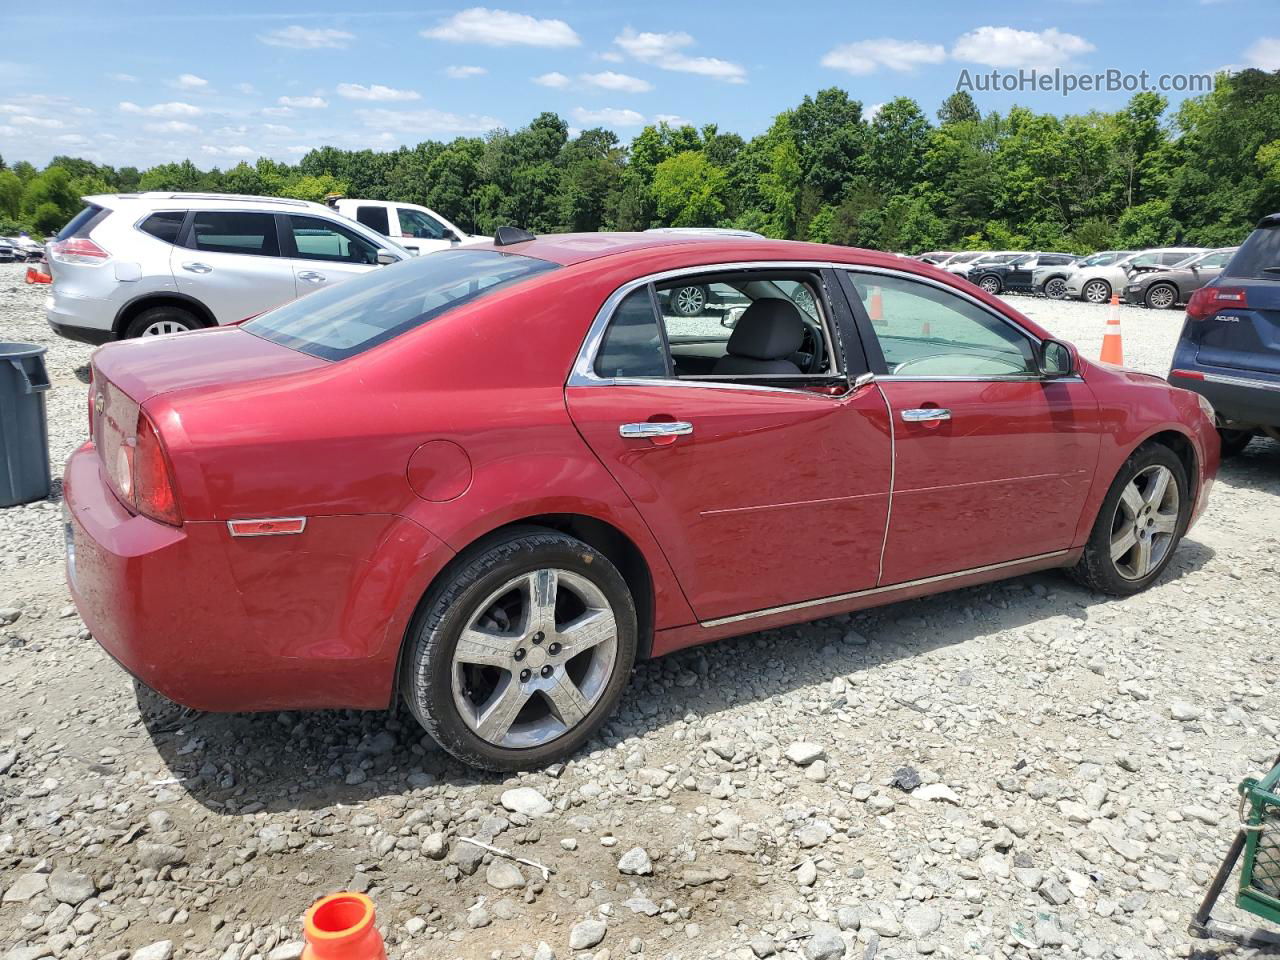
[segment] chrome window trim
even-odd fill
[[[877,382],[968,382],[1001,383],[1017,382],[1042,383],[1064,382],[1069,383],[1084,383],[1083,377],[1078,374],[1070,376],[1050,377],[1029,375],[980,377],[976,376],[919,376],[884,374],[877,376]]]
[[[602,305],[592,322],[572,368],[566,386],[642,385],[647,386],[691,386],[757,390],[762,389],[795,392],[796,388],[770,387],[765,384],[719,383],[698,378],[673,378],[599,377],[594,368],[597,353],[614,312],[625,297],[641,286],[692,275],[742,270],[777,270],[800,269],[814,272],[838,266],[828,261],[758,261],[754,260],[690,266],[663,271],[627,281],[612,292]],[[824,315],[820,320],[827,339],[828,352],[834,359],[832,319]],[[846,374],[839,371],[829,374],[802,375],[813,382],[838,378]],[[758,380],[779,379],[795,382],[798,378],[784,375],[760,375]]]
[[[701,621],[700,625],[706,629],[743,621],[815,607],[937,583],[972,575],[1065,556],[1070,552],[1064,549],[1018,559],[1006,561],[909,581],[773,607],[741,614]]]

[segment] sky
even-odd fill
[[[965,82],[983,111],[1021,104],[1057,114],[1116,109],[1132,95],[1122,90],[983,90],[981,77],[997,70],[1012,81],[1020,70],[1092,75],[1110,70],[1159,78],[1251,67],[1280,70],[1280,2],[1267,0],[989,0],[985,2],[817,0],[782,3],[653,0],[610,4],[581,0],[428,6],[393,0],[367,0],[368,10],[329,0],[290,4],[223,0],[220,4],[66,1],[5,7],[0,24],[0,156],[42,165],[57,153],[137,168],[188,157],[201,167],[225,167],[263,155],[292,162],[317,145],[382,149],[524,125],[541,111],[556,111],[576,130],[604,125],[628,140],[648,122],[708,124],[749,137],[765,130],[775,115],[824,87],[841,86],[872,112],[893,96],[913,96],[931,117],[944,98]],[[1173,104],[1188,94],[1168,90]]]

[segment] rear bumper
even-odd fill
[[[454,554],[442,543],[412,521],[387,515],[312,518],[301,536],[233,538],[221,521],[188,522],[176,528],[128,513],[101,476],[96,448],[89,442],[68,459],[64,481],[68,586],[82,618],[104,650],[141,682],[182,705],[211,712],[322,708],[381,709],[391,701],[399,649],[416,603],[431,578]]]
[[[1261,426],[1280,426],[1280,378],[1244,371],[1227,371],[1219,368],[1179,365],[1176,361],[1169,379],[1172,384],[1204,396],[1212,404],[1221,420]],[[1185,376],[1184,372],[1195,376]]]
[[[54,291],[45,300],[46,319],[55,333],[72,340],[97,345],[116,339],[113,328],[115,307],[110,301],[70,297]]]

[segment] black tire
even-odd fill
[[[575,538],[542,527],[521,527],[484,542],[459,560],[428,593],[409,632],[401,677],[401,693],[417,720],[431,737],[457,759],[474,766],[503,772],[542,767],[569,757],[579,750],[614,710],[631,674],[637,646],[637,620],[633,598],[622,575],[602,553]],[[600,589],[612,608],[617,627],[617,651],[611,674],[597,702],[579,723],[545,744],[522,748],[501,747],[483,738],[467,725],[453,699],[454,652],[462,632],[480,604],[511,578],[550,566],[580,575]]]
[[[130,339],[147,335],[146,331],[154,326],[163,326],[182,327],[187,331],[201,329],[204,325],[192,311],[177,306],[163,305],[144,310],[132,319],[125,329],[125,337]],[[166,333],[184,332],[182,330],[174,329]]]
[[[1192,505],[1185,468],[1176,454],[1166,446],[1154,442],[1137,449],[1122,465],[1103,502],[1081,558],[1069,572],[1081,584],[1098,592],[1118,596],[1127,596],[1143,591],[1160,576],[1171,560],[1186,529]],[[1177,521],[1172,541],[1161,559],[1141,579],[1130,579],[1121,574],[1111,556],[1111,543],[1113,529],[1124,490],[1136,476],[1154,465],[1169,469],[1177,488],[1179,500]]]
[[[1175,309],[1179,298],[1177,289],[1174,285],[1165,283],[1156,283],[1149,286],[1144,297],[1144,304],[1151,309]]]
[[[1218,433],[1221,443],[1221,457],[1227,458],[1236,456],[1243,452],[1252,440],[1255,434],[1253,430],[1218,428]]]
[[[989,274],[979,278],[977,285],[991,295],[998,295],[1003,289],[1000,277]]]
[[[1108,302],[1112,295],[1112,288],[1106,280],[1095,279],[1087,282],[1081,287],[1080,299],[1095,304],[1103,304]],[[1089,294],[1091,289],[1102,292],[1093,295]]]
[[[1065,278],[1057,277],[1051,277],[1045,284],[1043,290],[1046,297],[1053,300],[1063,300],[1067,298]]]

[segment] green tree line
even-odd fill
[[[893,98],[870,116],[862,103],[840,88],[825,89],[775,117],[767,131],[749,140],[715,126],[647,126],[627,144],[605,128],[587,129],[570,138],[567,122],[546,112],[521,129],[381,151],[320,147],[293,165],[267,159],[203,171],[187,159],[139,171],[59,155],[40,171],[28,163],[0,164],[0,233],[24,227],[39,235],[55,231],[79,209],[82,194],[142,190],[227,192],[320,200],[328,193],[420,203],[481,234],[507,223],[541,232],[645,229],[652,226],[725,226],[755,230],[770,236],[911,252],[935,248],[1062,249],[1077,251],[1174,243],[1221,245],[1238,242],[1260,216],[1280,209],[1280,72],[1249,70],[1221,78],[1212,93],[1183,101],[1175,111],[1157,93],[1137,93],[1122,110],[1060,116],[1019,107],[984,114],[964,91],[947,97],[932,119],[912,98]]]

